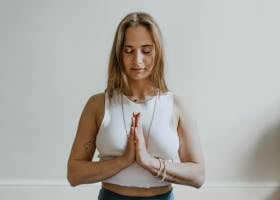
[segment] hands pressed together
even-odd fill
[[[129,136],[128,139],[127,146],[123,155],[122,156],[125,162],[127,162],[128,166],[135,162],[144,168],[148,168],[149,162],[154,158],[147,151],[145,139],[144,138],[142,126],[140,118],[140,113],[133,113],[132,119]]]

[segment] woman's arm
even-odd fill
[[[205,177],[204,166],[204,160],[201,148],[201,146],[198,134],[190,120],[187,116],[183,105],[179,99],[175,96],[175,110],[179,118],[177,130],[179,138],[179,152],[178,152],[181,163],[165,162],[166,174],[165,180],[175,183],[180,184],[189,185],[197,188],[201,187],[204,182]],[[159,160],[149,155],[143,151],[144,146],[140,142],[137,148],[136,157],[140,165],[141,165],[148,170],[154,175],[156,175],[160,167],[160,163]],[[136,133],[136,141],[143,141],[140,134]],[[139,150],[142,151],[139,156]]]
[[[133,142],[134,136],[132,133],[130,136],[127,147],[123,155],[114,159],[106,161],[100,161],[92,162],[92,160],[96,147],[95,143],[97,132],[103,118],[104,112],[104,104],[105,98],[104,94],[99,94],[90,98],[85,106],[81,115],[76,135],[69,158],[68,162],[68,166],[67,177],[70,184],[74,186],[81,184],[98,182],[110,177],[116,174],[121,170],[129,166],[135,159],[135,150]]]

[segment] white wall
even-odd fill
[[[64,0],[40,1],[0,0],[0,165],[0,199],[10,200],[15,199],[94,199],[100,186],[99,184],[71,188],[66,181],[66,163],[74,137],[79,117],[84,104],[91,95],[104,90],[106,82],[107,63],[115,29],[119,21],[130,11],[145,11],[151,13],[160,25],[164,36],[167,59],[167,77],[170,88],[176,93],[184,97],[192,114],[196,117],[206,160],[207,179],[203,188],[196,190],[181,186],[175,186],[176,199],[237,199],[272,200],[280,198],[280,67],[280,25],[280,2],[276,0],[237,0],[227,1],[223,0],[177,1],[166,0],[156,1],[105,0],[101,1],[68,1]]]

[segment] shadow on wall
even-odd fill
[[[247,170],[249,178],[253,181],[258,181],[271,182],[280,181],[280,155],[279,157],[280,149],[280,121],[273,126],[266,129],[263,133],[259,140],[253,153],[254,154],[248,162],[250,168]]]
[[[267,164],[262,166],[261,171],[262,169],[263,174],[267,174],[269,178],[273,179],[273,174],[274,176],[274,180],[278,181],[279,184],[280,180],[280,155],[279,157],[280,149],[280,121],[276,126],[269,129],[267,131],[264,135],[263,141],[263,145],[268,147],[267,150],[267,155],[264,154],[263,156],[266,156],[264,161],[267,161]],[[271,195],[266,198],[266,200],[279,200],[280,198],[280,188],[278,187],[279,188],[275,188],[275,190]],[[261,158],[264,159],[264,157]]]
[[[280,191],[279,187],[277,191],[276,189],[275,192],[270,195],[270,196],[265,199],[266,200],[280,200]]]
[[[279,157],[280,149],[280,121],[277,122],[265,129],[262,133],[256,146],[253,150],[251,158],[248,161],[248,167],[246,170],[246,176],[250,181],[264,182],[264,184],[268,184],[269,188],[272,184],[271,190],[275,191],[264,200],[280,200],[280,190],[279,186],[280,180],[280,155]],[[276,188],[274,184],[278,184]]]

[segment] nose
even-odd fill
[[[142,64],[143,62],[143,55],[141,51],[137,51],[137,52],[135,56],[135,60],[136,64]]]

